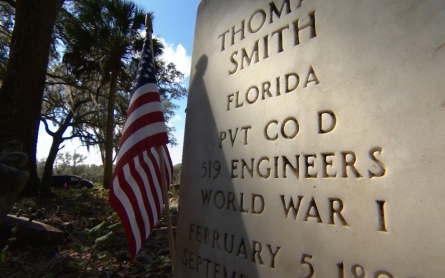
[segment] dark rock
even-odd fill
[[[0,155],[3,153],[16,152],[14,151],[21,152],[22,152],[23,148],[23,146],[20,142],[16,141],[10,141],[2,144],[1,152]]]
[[[29,173],[25,171],[3,164],[0,164],[0,224],[9,211],[14,202],[15,202],[23,189],[29,177]]]
[[[16,168],[23,169],[25,166],[27,162],[28,158],[27,154],[25,153],[14,151],[15,152],[3,153],[4,154],[0,156],[0,163],[8,165]]]
[[[21,248],[27,246],[27,245],[35,247],[54,246],[63,244],[67,236],[64,232],[56,228],[37,221],[29,222],[29,219],[22,217],[16,217],[8,214],[1,225],[0,223],[0,250],[8,243],[8,239],[11,237],[11,232],[14,227],[18,227],[15,237],[17,240],[12,244],[12,248]]]
[[[28,158],[27,154],[23,153],[22,154],[23,146],[19,141],[10,141],[2,144],[2,148],[0,154],[0,225],[13,204],[16,201],[28,180],[30,174],[24,170]]]

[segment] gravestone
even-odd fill
[[[380,277],[444,277],[445,270],[445,2],[441,0],[370,0],[366,1],[348,0],[329,1],[315,0],[203,0],[199,7],[196,26],[184,143],[175,265],[175,277]]]

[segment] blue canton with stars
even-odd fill
[[[147,36],[146,40],[145,40],[142,52],[140,54],[140,59],[138,67],[136,79],[135,81],[133,93],[140,87],[148,83],[152,83],[157,84],[152,56],[151,49],[151,45]]]

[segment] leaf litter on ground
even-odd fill
[[[46,199],[34,198],[20,199],[12,208],[9,214],[16,215],[20,213],[22,217],[33,217],[33,221],[38,221],[55,227],[67,233],[67,238],[61,246],[38,248],[30,246],[15,248],[13,242],[9,249],[9,255],[0,266],[0,278],[13,277],[29,278],[72,277],[172,277],[172,264],[170,259],[168,237],[163,214],[157,225],[133,261],[129,262],[129,248],[120,222],[108,202],[108,190],[101,188],[96,188],[89,190],[67,189],[53,189],[58,198]],[[174,218],[177,214],[178,194],[169,194],[170,198],[171,214]],[[5,247],[0,246],[0,250]]]

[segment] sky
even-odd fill
[[[188,90],[191,61],[191,55],[192,51],[196,17],[198,6],[201,0],[135,0],[133,1],[148,12],[153,12],[154,16],[153,29],[154,36],[161,39],[165,45],[164,54],[163,59],[168,62],[173,62],[176,66],[185,76],[183,84]],[[182,162],[182,150],[185,122],[185,117],[186,99],[176,102],[180,107],[176,112],[176,117],[168,124],[173,125],[176,129],[175,136],[179,145],[175,147],[169,147],[171,157],[174,165]],[[69,152],[71,153],[75,151],[87,157],[84,164],[94,164],[98,165],[102,164],[98,149],[91,148],[89,152],[76,140],[63,142],[64,148],[58,153]],[[37,149],[37,160],[46,159],[52,142],[52,138],[45,131],[43,124],[41,124],[39,130],[39,135]]]

